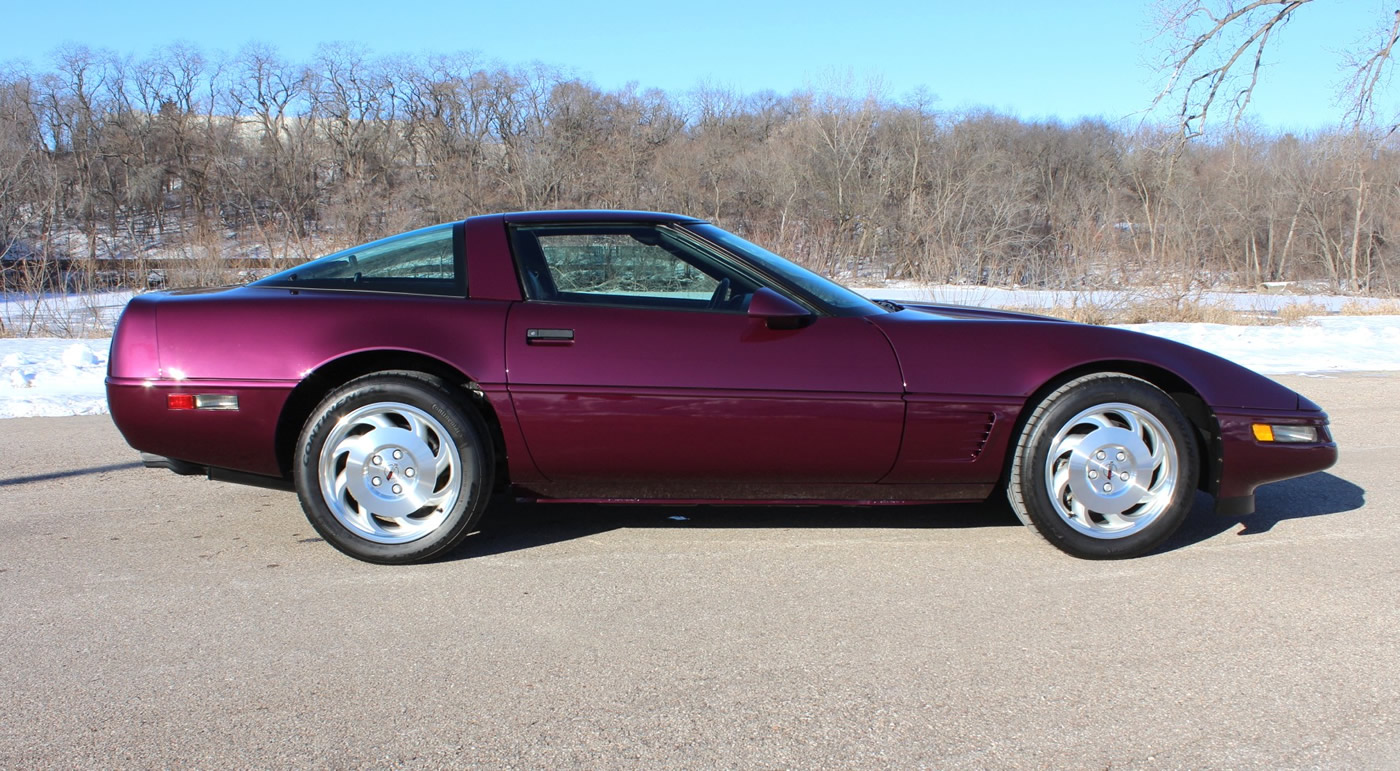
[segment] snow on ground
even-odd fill
[[[1264,374],[1311,373],[1400,370],[1400,316],[1323,316],[1310,318],[1296,325],[1244,326],[1214,324],[1156,323],[1118,326],[1122,328],[1167,338],[1211,352]]]
[[[0,418],[60,416],[105,413],[107,409],[104,382],[110,339],[2,338],[0,342]]]
[[[1318,316],[1293,325],[1246,326],[1173,323],[1126,325],[1121,327],[1174,340],[1201,348],[1265,374],[1400,370],[1400,316]],[[74,415],[106,412],[104,380],[110,339],[0,338],[0,418]],[[964,304],[1007,305],[1023,307],[1044,307],[1046,298],[1040,293],[961,287],[935,288],[862,290],[871,295],[914,302],[934,300]],[[1266,311],[1273,295],[1239,295],[1257,304],[1238,306]],[[45,300],[57,318],[66,318],[62,299]],[[122,303],[125,297],[102,297],[101,306]],[[99,303],[75,304],[77,314]],[[1288,302],[1310,300],[1295,296],[1284,296]],[[1347,298],[1323,298],[1339,305]]]

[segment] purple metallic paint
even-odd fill
[[[171,383],[137,382],[108,378],[107,391],[112,417],[128,443],[141,451],[210,466],[272,476],[281,475],[274,441],[278,418],[293,384],[252,383],[209,380]],[[239,411],[168,410],[166,399],[172,393],[216,393],[237,395]]]
[[[518,302],[523,299],[518,278],[510,252],[503,215],[485,215],[467,219],[465,226],[467,248],[468,296],[474,299],[486,299]]]
[[[995,397],[980,397],[968,395],[953,397],[910,394],[906,396],[907,414],[905,430],[898,463],[881,482],[896,484],[910,484],[934,480],[963,483],[993,483],[1000,477],[1016,419],[1021,409],[1021,402]]]
[[[752,297],[747,311],[748,315],[770,320],[780,321],[791,319],[803,319],[811,316],[810,312],[792,300],[765,287],[757,290]],[[780,325],[769,322],[768,327],[773,328]]]
[[[1126,369],[1151,377],[1169,390],[1191,388],[1205,403],[1220,429],[1217,495],[1223,499],[1250,495],[1259,484],[1326,468],[1337,458],[1331,441],[1303,446],[1258,443],[1249,430],[1253,421],[1326,425],[1326,416],[1292,391],[1220,358],[1182,345],[1134,333],[1000,311],[925,305],[870,318],[821,317],[802,329],[769,329],[761,313],[688,312],[524,302],[506,236],[507,224],[594,221],[676,223],[689,218],[637,212],[531,212],[477,217],[465,221],[469,298],[263,287],[143,295],[131,301],[114,336],[107,390],[114,420],[133,448],[191,463],[275,476],[284,475],[275,443],[280,423],[299,427],[307,389],[335,387],[314,377],[358,356],[414,356],[475,382],[493,412],[515,487],[520,495],[597,500],[896,502],[984,499],[1001,478],[1026,401],[1073,372]],[[238,412],[169,411],[168,393],[235,393],[241,402]],[[527,329],[573,329],[572,340],[528,343]]]
[[[651,485],[630,480],[604,480],[560,483],[549,482],[516,486],[517,498],[525,500],[597,503],[668,503],[681,504],[742,503],[748,505],[911,505],[934,502],[946,503],[984,501],[994,490],[994,484],[841,484],[827,483],[779,484],[759,482],[711,482],[690,485],[671,483]]]
[[[1109,370],[1122,363],[1147,366],[1166,372],[1187,383],[1212,407],[1247,407],[1288,410],[1297,409],[1299,395],[1273,381],[1209,353],[1157,337],[1115,328],[1065,323],[1028,315],[1019,320],[997,311],[979,317],[967,309],[956,309],[956,315],[943,316],[932,309],[904,311],[871,318],[873,323],[888,335],[899,355],[910,394],[1001,396],[1024,400],[1062,373],[1087,367]]]
[[[883,335],[864,318],[825,318],[801,330],[771,330],[762,318],[742,313],[686,312],[531,302],[513,306],[506,329],[508,376],[518,419],[540,472],[551,480],[611,477],[653,481],[733,480],[876,482],[893,466],[905,419],[898,362]],[[528,329],[571,329],[575,337],[565,345],[529,340]]]
[[[525,485],[545,481],[534,462],[519,426],[519,422],[509,390],[505,384],[480,385],[490,404],[499,424],[509,466],[511,483],[518,485]]]
[[[1337,448],[1333,442],[1314,444],[1263,443],[1255,439],[1252,430],[1253,423],[1301,425],[1315,425],[1324,436],[1328,436],[1326,416],[1319,412],[1304,413],[1255,410],[1217,411],[1216,417],[1220,427],[1224,459],[1218,498],[1235,498],[1251,495],[1259,485],[1302,475],[1332,466],[1337,458]]]
[[[113,335],[112,352],[108,364],[108,376],[139,381],[145,379],[159,377],[159,359],[156,314],[157,304],[148,297],[137,296],[128,304]]]
[[[161,378],[180,372],[190,379],[229,379],[296,383],[332,360],[359,352],[384,350],[418,353],[450,364],[477,382],[504,383],[504,355],[499,334],[481,335],[479,329],[500,329],[510,304],[503,301],[468,300],[460,298],[260,287],[243,287],[212,294],[162,298],[158,308]]]
[[[658,485],[674,483],[693,487],[697,482],[874,483],[894,466],[905,407],[898,397],[853,397],[848,394],[811,392],[797,393],[679,389],[669,392],[659,389],[640,393],[627,389],[540,389],[524,386],[512,389],[525,436],[541,472],[552,481],[612,478]]]

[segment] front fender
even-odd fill
[[[1129,362],[1165,370],[1191,386],[1211,408],[1297,410],[1300,397],[1292,390],[1221,357],[1176,342],[1128,330],[1070,323],[1028,320],[941,318],[927,314],[905,311],[871,319],[889,337],[899,359],[908,393],[923,394],[994,396],[1023,401],[1046,384],[1065,373],[1112,362]]]

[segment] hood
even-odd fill
[[[1064,319],[1037,314],[1003,310],[982,307],[942,304],[926,304],[894,303],[908,310],[948,318],[977,320],[1024,321],[1074,323]]]
[[[183,297],[204,295],[221,293],[236,289],[242,288],[243,285],[227,285],[223,286],[180,288],[150,293],[155,296],[172,297]]]

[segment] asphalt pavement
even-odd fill
[[[106,416],[0,421],[0,768],[94,767],[938,768],[1400,768],[1400,375],[1279,378],[1329,409],[1342,454],[1334,470],[1260,489],[1258,514],[1242,519],[1216,517],[1204,495],[1184,530],[1159,553],[1130,561],[1089,563],[1062,555],[1018,526],[1004,505],[874,508],[515,506],[490,512],[481,529],[447,560],[411,567],[372,566],[345,558],[315,536],[292,495],[142,469]]]

